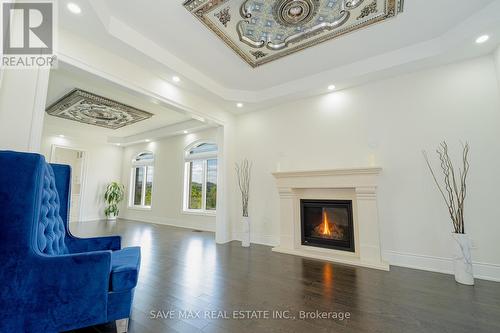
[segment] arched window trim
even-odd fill
[[[151,151],[142,151],[134,155],[132,161],[129,196],[129,208],[138,209],[144,209],[148,210],[152,208],[154,173],[155,153]],[[137,177],[139,174],[142,178],[140,188],[140,195],[136,196],[138,188]],[[139,157],[145,154],[151,154],[153,158],[140,160]],[[142,171],[138,171],[139,168]],[[150,181],[147,181],[149,177]],[[148,189],[148,184],[150,185]],[[149,196],[146,194],[149,193]]]
[[[217,143],[209,140],[198,140],[185,148],[185,160],[188,161],[196,160],[213,158],[217,158],[218,152]],[[203,144],[207,144],[216,145],[217,149],[216,151],[200,153],[192,154],[190,154],[190,151],[195,148]]]
[[[216,215],[216,209],[207,209],[207,170],[208,161],[214,161],[218,162],[218,150],[217,142],[213,140],[198,140],[185,147],[184,152],[184,161],[185,165],[184,180],[183,212],[190,214],[209,215]],[[202,161],[203,165],[202,196],[201,201],[201,209],[196,209],[190,208],[190,203],[191,167],[191,163],[197,161]],[[190,154],[190,151],[194,148],[203,144],[212,144],[216,146],[217,150],[212,152],[199,153],[195,154]]]
[[[143,151],[139,153],[135,155],[135,156],[132,160],[132,164],[133,166],[148,165],[154,165],[155,155],[153,152],[149,151]],[[145,154],[151,154],[152,156],[152,158],[150,159],[138,160],[138,157]]]

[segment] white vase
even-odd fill
[[[108,222],[115,222],[117,219],[117,215],[113,214],[110,214],[107,218]]]
[[[455,280],[459,283],[466,285],[474,285],[473,268],[472,264],[471,251],[471,246],[469,237],[465,234],[461,234],[453,233],[452,236],[454,240],[454,246],[453,259],[455,276]]]
[[[242,246],[245,247],[249,247],[250,245],[250,218],[248,217],[242,217]]]

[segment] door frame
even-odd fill
[[[87,172],[87,150],[76,147],[67,146],[55,144],[51,145],[50,163],[55,163],[56,149],[64,149],[76,151],[83,153],[82,160],[83,158],[82,164],[80,188],[80,190],[78,220],[77,222],[82,222],[83,212],[83,204],[84,200],[87,177],[86,178]],[[71,222],[71,212],[69,212],[68,217],[69,222]],[[70,200],[72,199],[70,192]]]

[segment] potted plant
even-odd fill
[[[123,199],[125,190],[123,185],[117,182],[111,182],[107,187],[104,196],[106,203],[107,207],[105,209],[105,214],[109,221],[115,221],[119,213],[119,204]]]
[[[250,247],[250,220],[248,212],[249,195],[251,172],[252,165],[251,165],[246,158],[241,164],[236,163],[236,170],[238,181],[239,188],[241,193],[242,203],[242,247]]]
[[[438,181],[427,155],[424,150],[424,158],[435,182],[444,200],[451,218],[453,226],[454,252],[453,256],[455,280],[461,284],[470,285],[474,285],[473,269],[471,255],[471,245],[469,237],[465,232],[464,219],[464,204],[467,192],[467,186],[466,182],[469,169],[469,143],[463,144],[462,165],[459,169],[457,174],[448,152],[448,146],[446,142],[442,142],[436,151],[439,158],[441,169],[443,173],[443,184]]]

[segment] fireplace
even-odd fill
[[[301,227],[302,245],[326,248],[353,252],[355,252],[352,205],[352,201],[348,200],[301,200]]]
[[[273,173],[280,198],[280,230],[279,245],[273,248],[274,252],[289,254],[314,259],[331,261],[346,264],[379,269],[389,271],[389,264],[382,259],[381,252],[377,200],[377,188],[378,180],[381,168],[351,168],[348,169],[292,171],[278,172]],[[308,200],[311,202],[300,202],[309,199],[351,200],[352,209],[352,220],[350,237],[343,236],[343,241],[335,241],[313,236],[310,223],[318,225],[318,214],[321,223],[323,216],[322,208],[329,203],[321,200]],[[324,241],[331,246],[335,244],[333,248],[319,248],[325,245]],[[316,215],[316,223],[311,216],[306,217],[304,213]],[[339,204],[343,202],[330,202]],[[347,205],[349,216],[350,209]],[[347,223],[343,223],[349,225],[349,218]]]

